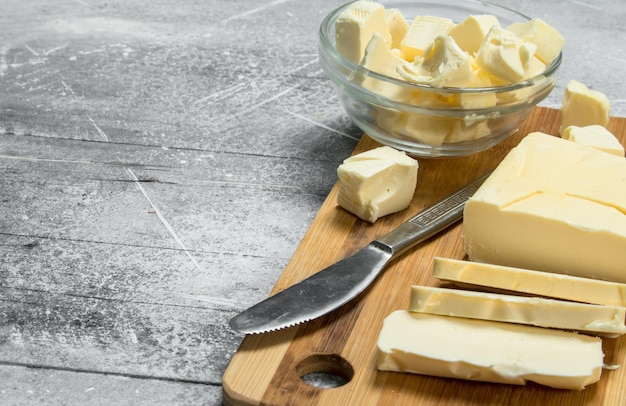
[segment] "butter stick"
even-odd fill
[[[601,377],[603,362],[602,342],[599,338],[568,332],[515,324],[434,315],[397,310],[385,318],[378,340],[377,368],[382,371],[402,372],[471,380],[521,385],[531,381],[554,388],[579,390],[598,381]]]
[[[536,297],[529,297],[455,289],[442,288],[423,286],[412,286],[409,311],[416,312],[530,325],[543,327],[578,331],[610,337],[616,337],[626,332],[625,320],[626,316],[626,309],[618,306],[597,305]]]
[[[485,182],[465,205],[463,225],[463,247],[470,260],[475,261],[626,283],[626,174],[626,159],[594,149],[596,148],[536,132],[528,135],[511,150]]]
[[[626,307],[626,284],[532,270],[468,261],[436,257],[434,261],[432,276],[441,280],[451,282],[522,293],[527,294],[595,304]]]

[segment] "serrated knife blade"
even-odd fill
[[[244,334],[257,334],[286,328],[318,318],[346,304],[363,292],[377,277],[390,261],[396,258],[412,247],[431,237],[461,219],[466,201],[472,196],[489,175],[489,173],[475,180],[456,192],[422,211],[389,233],[373,241],[355,253],[260,302],[232,318],[229,322],[231,328]]]

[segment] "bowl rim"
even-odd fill
[[[481,87],[436,87],[426,84],[406,81],[375,72],[367,68],[344,57],[336,48],[333,41],[329,37],[330,27],[334,28],[334,23],[339,15],[353,3],[360,0],[354,0],[345,3],[328,13],[322,21],[319,28],[319,34],[320,48],[339,64],[349,69],[352,74],[359,72],[364,72],[367,76],[401,86],[427,91],[451,93],[462,93],[466,94],[477,93],[499,93],[522,89],[544,82],[548,79],[555,75],[562,62],[563,52],[559,52],[558,56],[549,64],[543,72],[530,78],[515,83],[497,86]],[[502,9],[517,15],[528,20],[532,18],[513,9],[488,1],[464,0],[465,3],[479,4]],[[445,0],[440,2],[445,4]],[[381,2],[378,3],[385,5]]]

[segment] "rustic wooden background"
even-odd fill
[[[354,148],[362,132],[347,119],[317,60],[317,28],[324,15],[343,1],[317,0],[178,0],[2,0],[0,10],[0,405],[212,405],[221,403],[221,376],[243,337],[228,328],[226,320],[268,294],[336,180],[336,167]],[[625,40],[626,2],[605,0],[589,3],[578,1],[503,0],[498,3],[544,19],[561,31],[567,40],[559,85],[542,105],[558,108],[566,81],[576,79],[606,93],[612,103],[612,115],[626,117]]]

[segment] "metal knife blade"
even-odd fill
[[[349,256],[245,310],[231,319],[228,324],[235,330],[247,334],[254,334],[277,330],[309,321],[324,315],[349,302],[365,290],[376,278],[390,261],[396,258],[410,248],[420,243],[453,224],[461,218],[466,201],[473,195],[490,173],[482,176],[451,195],[422,211],[389,233],[373,241],[357,252]]]

